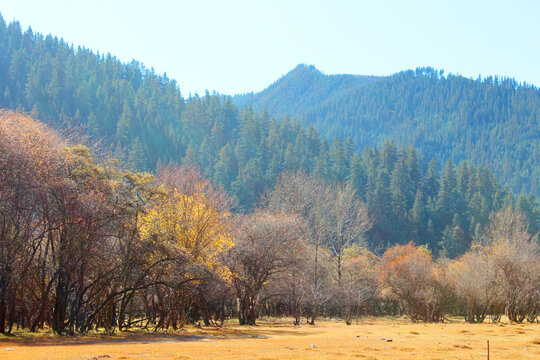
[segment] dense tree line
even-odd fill
[[[11,332],[14,326],[28,328],[32,331],[48,326],[58,334],[85,332],[98,328],[110,332],[116,329],[124,330],[136,326],[147,328],[177,328],[194,318],[203,317],[207,323],[212,290],[216,300],[228,293],[220,290],[230,273],[220,258],[232,245],[227,198],[194,170],[165,167],[155,179],[147,173],[135,173],[119,169],[117,161],[94,154],[86,147],[74,144],[61,137],[44,125],[12,112],[1,111],[0,119],[0,333]]]
[[[300,65],[260,93],[238,96],[233,99],[237,105],[250,105],[257,111],[267,110],[278,119],[288,114],[301,120],[304,126],[313,125],[320,135],[328,139],[351,137],[359,148],[368,145],[377,145],[390,138],[400,146],[414,145],[425,156],[438,158],[442,163],[451,158],[456,163],[467,160],[478,166],[487,166],[515,192],[531,193],[540,196],[540,130],[538,125],[540,117],[540,91],[534,86],[517,83],[514,79],[493,77],[474,80],[428,68],[405,71],[387,77],[375,77],[344,75],[324,75],[312,66]]]
[[[23,32],[18,22],[7,24],[0,18],[0,107],[30,112],[45,122],[77,132],[86,129],[86,134],[115,150],[122,160],[129,160],[131,166],[140,170],[155,169],[158,159],[167,162],[172,159],[176,160],[185,150],[180,124],[184,103],[176,82],[165,75],[159,75],[135,61],[124,65],[111,55],[100,55],[81,47],[75,49],[61,39],[49,35],[45,37],[29,29]]]
[[[18,113],[2,110],[0,118],[0,333],[11,333],[15,327],[31,330],[50,329],[59,334],[124,331],[135,327],[150,330],[180,328],[189,323],[217,324],[235,316],[241,324],[253,325],[260,316],[291,316],[298,325],[304,317],[311,325],[322,316],[339,316],[349,324],[359,315],[408,314],[413,320],[442,321],[449,315],[463,315],[468,322],[481,322],[488,316],[497,321],[504,314],[513,322],[536,321],[540,310],[540,246],[530,232],[530,217],[515,204],[509,203],[491,215],[481,234],[454,259],[443,256],[435,257],[428,247],[406,242],[377,251],[365,240],[378,221],[369,212],[369,206],[356,191],[353,183],[345,181],[334,183],[302,171],[285,171],[279,175],[276,186],[266,192],[258,208],[247,213],[231,212],[232,202],[222,187],[214,185],[194,167],[163,166],[154,176],[120,169],[116,160],[60,136],[47,126]]]
[[[299,122],[286,116],[278,122],[265,112],[259,114],[248,107],[238,111],[229,98],[212,95],[182,99],[177,84],[163,75],[158,75],[135,62],[123,64],[111,56],[96,55],[84,48],[74,49],[60,39],[33,33],[30,29],[23,33],[17,21],[6,25],[0,20],[0,106],[27,111],[58,128],[74,128],[72,132],[88,134],[91,141],[99,141],[131,170],[154,170],[168,163],[198,164],[205,176],[222,185],[233,198],[236,209],[247,212],[256,205],[266,188],[272,188],[278,175],[285,170],[302,169],[330,182],[350,182],[357,193],[367,204],[375,223],[368,235],[368,243],[382,251],[387,245],[411,240],[418,244],[428,244],[435,254],[443,248],[451,257],[462,253],[488,222],[489,214],[514,200],[508,189],[501,189],[494,177],[487,168],[475,168],[465,162],[456,167],[448,161],[441,178],[438,168],[444,166],[446,155],[433,150],[436,161],[428,163],[416,149],[399,149],[390,141],[380,148],[368,146],[360,152],[355,151],[365,140],[337,137],[331,142],[321,138],[314,127],[303,128]],[[443,82],[456,81],[461,84],[462,78],[442,78],[439,73],[428,72],[392,76],[391,84],[400,83],[395,78],[414,78],[417,83],[439,84],[430,92],[444,91]],[[537,233],[539,219],[537,201],[533,196],[520,196],[517,204],[531,219],[531,233]],[[366,85],[381,84],[380,78],[337,77],[340,85],[348,87],[359,81]],[[333,92],[333,77],[321,83],[316,80],[311,86],[325,94]],[[491,84],[483,84],[496,98],[500,92]],[[519,94],[535,94],[535,88],[519,88]],[[524,153],[528,161],[535,161],[534,151]],[[425,98],[442,100],[446,95],[431,96],[429,92]],[[459,97],[452,92],[452,103],[459,104]],[[537,137],[517,144],[535,144]],[[406,98],[398,92],[392,96],[399,99]],[[404,111],[400,116],[405,120],[409,115]],[[528,125],[521,124],[518,129],[527,129]],[[438,104],[431,104],[429,109],[434,110]],[[486,139],[480,134],[474,139]]]
[[[175,82],[134,62],[124,65],[115,58],[73,48],[57,38],[22,31],[17,22],[6,25],[0,20],[0,106],[28,112],[31,117],[4,110],[0,111],[0,332],[11,332],[14,326],[36,330],[47,326],[61,334],[103,329],[110,332],[136,326],[148,329],[176,328],[201,320],[208,325],[236,316],[242,324],[253,324],[260,315],[289,315],[298,323],[303,316],[313,324],[318,316],[342,316],[349,324],[357,314],[408,314],[414,319],[439,322],[447,314],[464,314],[470,322],[505,313],[514,321],[537,319],[537,244],[531,240],[540,230],[540,214],[536,197],[521,195],[516,199],[509,188],[501,186],[488,168],[437,158],[428,162],[414,147],[399,148],[391,141],[359,151],[352,138],[325,140],[314,129],[286,116],[279,121],[249,107],[238,110],[230,98],[213,95],[183,99]],[[493,278],[472,277],[477,268],[493,270]],[[525,264],[517,263],[525,248],[529,255]],[[34,120],[40,117],[52,128]],[[471,296],[484,297],[469,303]],[[63,137],[51,128],[62,129]],[[399,288],[410,284],[419,288]]]

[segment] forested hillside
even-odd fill
[[[407,315],[414,321],[439,322],[451,315],[463,315],[467,322],[498,321],[504,313],[512,322],[537,321],[540,310],[540,245],[531,234],[531,215],[526,212],[526,197],[514,204],[509,194],[499,190],[488,172],[462,165],[457,173],[448,161],[440,183],[434,166],[430,166],[427,175],[418,177],[414,150],[398,155],[390,142],[378,153],[365,154],[378,169],[374,189],[367,196],[367,205],[355,192],[362,178],[357,156],[353,161],[351,178],[346,182],[329,182],[303,171],[283,172],[259,208],[242,215],[231,211],[229,197],[191,166],[165,166],[153,175],[122,170],[112,158],[98,156],[85,146],[70,141],[42,123],[12,111],[0,110],[0,335],[16,331],[52,331],[60,335],[139,330],[156,332],[183,329],[186,324],[223,325],[225,319],[236,317],[241,325],[255,325],[259,316],[290,317],[298,326],[303,316],[312,326],[319,317],[342,318],[349,326],[357,315]],[[382,237],[388,241],[427,240],[427,245],[397,244],[381,250],[383,244],[366,243],[382,232],[388,236],[402,230],[398,239]],[[461,224],[487,213],[491,209],[489,224],[478,218],[474,247],[468,245],[470,231]],[[420,178],[412,210],[407,214],[408,190]],[[434,249],[454,258],[436,262],[430,249],[437,238]],[[453,216],[441,235],[434,232]],[[388,186],[388,166],[394,169]]]
[[[126,64],[110,55],[100,55],[83,48],[75,48],[56,38],[21,30],[17,21],[8,25],[0,19],[0,333],[10,333],[17,328],[30,330],[49,329],[60,335],[106,331],[182,329],[187,323],[213,325],[236,316],[240,324],[255,325],[259,316],[291,317],[297,326],[304,316],[311,325],[321,316],[342,318],[349,324],[358,315],[408,315],[412,320],[443,321],[449,315],[463,315],[468,322],[497,321],[505,313],[512,322],[537,321],[540,310],[540,242],[540,210],[535,195],[517,195],[487,168],[468,161],[456,162],[433,141],[433,152],[404,145],[406,139],[369,142],[341,133],[329,140],[314,127],[286,115],[278,118],[249,106],[238,108],[231,99],[214,93],[182,99],[178,83],[134,61]],[[381,88],[386,81],[396,100],[411,93],[406,105],[422,93],[390,86],[401,76],[416,79],[402,84],[461,82],[462,78],[444,78],[435,73],[405,74],[385,79],[338,76],[339,85]],[[536,103],[537,89],[523,87],[510,91],[508,85],[478,84],[496,98],[506,88],[508,100],[521,104],[524,117]],[[381,90],[370,105],[399,125],[399,112],[405,121],[416,109],[388,108],[388,95]],[[516,152],[537,144],[533,119],[515,130]],[[319,100],[335,96],[333,77],[309,87],[321,93]],[[426,103],[436,108],[450,101],[425,91]],[[445,122],[444,128],[431,130],[444,141],[457,130]],[[490,129],[489,106],[485,117],[476,119]],[[535,161],[534,154],[520,153],[524,161]],[[476,136],[484,135],[481,125],[472,125]],[[289,103],[300,109],[303,105],[291,95]],[[522,142],[518,129],[532,138]],[[519,121],[514,107],[506,109]],[[501,137],[507,123],[500,120]],[[345,93],[334,100],[348,99]],[[433,113],[427,105],[423,114]]]
[[[435,253],[443,249],[449,256],[455,256],[467,249],[474,236],[481,235],[491,213],[514,203],[529,216],[532,234],[538,230],[539,217],[536,198],[522,195],[517,201],[510,190],[503,187],[488,168],[462,163],[456,166],[442,154],[427,158],[412,147],[399,147],[388,141],[381,147],[367,147],[360,152],[354,150],[360,146],[352,139],[337,137],[330,142],[321,138],[312,126],[302,127],[301,123],[286,116],[275,121],[267,112],[257,113],[249,107],[239,110],[228,97],[209,94],[184,100],[175,81],[154,73],[135,61],[125,65],[110,55],[98,55],[82,48],[74,49],[63,41],[50,36],[44,37],[29,30],[23,33],[17,22],[5,26],[3,21],[0,25],[0,85],[3,90],[0,99],[0,106],[25,111],[59,129],[75,126],[90,136],[90,141],[99,140],[124,166],[134,170],[152,171],[170,163],[198,165],[206,177],[221,185],[233,198],[236,211],[246,212],[261,204],[261,196],[273,188],[278,175],[284,171],[303,170],[326,182],[334,184],[349,182],[360,200],[365,201],[375,224],[367,234],[368,242],[373,249],[382,250],[392,244],[413,241],[418,244],[428,244]],[[382,82],[371,78],[341,77],[341,84]],[[332,81],[319,87],[331,93]]]
[[[484,79],[472,80],[456,75],[444,75],[443,71],[426,68],[401,72],[388,77],[365,77],[349,75],[324,75],[312,66],[300,65],[260,93],[237,96],[232,100],[238,105],[251,105],[255,111],[266,109],[278,119],[288,114],[301,120],[304,126],[313,125],[323,138],[352,137],[358,149],[368,145],[380,145],[387,139],[391,139],[399,146],[414,146],[427,157],[436,157],[443,162],[450,158],[457,162],[469,160],[478,166],[487,166],[514,191],[540,195],[540,90],[532,86],[517,83],[513,79],[490,77]]]
[[[128,160],[132,166],[141,169],[153,169],[158,159],[166,161],[176,159],[185,149],[179,125],[184,103],[176,83],[163,75],[158,75],[135,61],[124,65],[110,55],[98,55],[84,48],[75,49],[57,37],[37,35],[29,29],[23,33],[18,22],[11,23],[7,26],[0,18],[0,106],[30,112],[41,120],[57,126],[87,129],[87,134],[113,148],[120,157]]]

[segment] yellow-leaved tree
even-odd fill
[[[160,248],[164,248],[172,254],[181,254],[196,263],[204,265],[207,269],[215,273],[222,278],[227,278],[229,274],[219,260],[220,254],[228,250],[233,244],[228,223],[231,214],[220,210],[208,200],[204,193],[184,194],[175,188],[170,191],[166,191],[164,196],[157,200],[141,219],[140,233],[142,237],[152,240]]]

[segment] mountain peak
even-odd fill
[[[305,82],[307,79],[309,82],[314,81],[325,76],[322,72],[317,69],[314,65],[310,65],[301,63],[284,75],[273,84],[274,85],[284,82],[296,82],[298,81]]]
[[[300,63],[293,69],[288,73],[299,72],[309,72],[321,74],[323,73],[314,66],[315,65],[310,64]]]

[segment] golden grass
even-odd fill
[[[290,321],[261,321],[258,327],[240,327],[233,322],[227,323],[224,328],[189,328],[182,332],[159,334],[125,333],[113,336],[91,335],[82,337],[62,338],[44,334],[0,338],[0,359],[82,359],[87,360],[110,359],[165,359],[169,360],[212,359],[366,359],[486,359],[486,340],[490,341],[491,359],[540,359],[540,324],[468,324],[457,320],[442,324],[413,323],[404,319],[370,319],[360,320],[351,326],[335,321],[321,321],[315,326],[303,325],[295,328]]]

